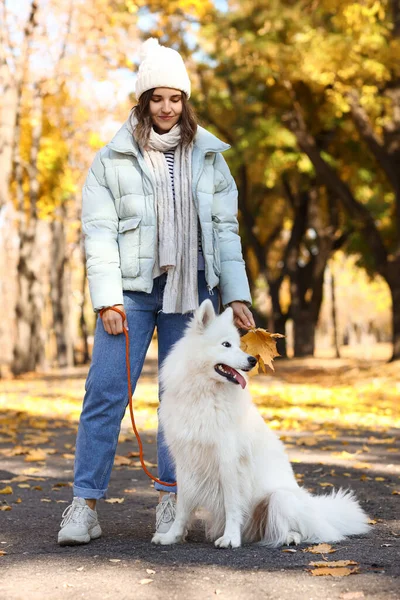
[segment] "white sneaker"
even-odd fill
[[[58,542],[61,546],[83,544],[90,542],[91,539],[95,539],[100,537],[102,533],[98,520],[96,511],[89,508],[84,498],[74,497],[72,504],[65,509],[62,515],[63,519],[61,523],[61,528],[58,534]]]
[[[176,494],[171,492],[164,495],[161,501],[156,508],[156,533],[167,533],[171,527],[175,519],[176,513]]]

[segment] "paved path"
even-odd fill
[[[217,549],[205,542],[201,526],[197,524],[187,543],[169,548],[150,545],[156,495],[146,476],[134,464],[138,459],[131,456],[131,466],[114,467],[108,498],[125,498],[122,504],[101,502],[98,509],[104,536],[86,546],[61,548],[55,543],[61,514],[70,501],[71,488],[63,485],[72,480],[73,459],[62,456],[71,453],[75,438],[75,424],[49,419],[40,424],[51,440],[41,446],[55,450],[43,465],[25,462],[24,456],[0,456],[0,490],[10,484],[14,494],[0,496],[0,506],[10,505],[12,510],[0,511],[0,550],[7,553],[0,557],[0,600],[30,600],[84,598],[89,600],[158,598],[185,600],[200,600],[217,596],[231,600],[287,599],[310,600],[400,599],[400,496],[392,493],[400,488],[399,455],[382,443],[370,444],[368,460],[371,466],[366,476],[350,461],[342,460],[333,464],[332,449],[343,450],[343,440],[348,453],[360,451],[372,438],[379,442],[380,434],[366,431],[358,438],[353,431],[342,430],[338,438],[330,442],[329,450],[322,443],[313,447],[294,445],[289,450],[295,470],[306,486],[320,493],[335,487],[352,485],[369,514],[377,521],[368,536],[332,545],[337,552],[321,556],[302,551],[304,546],[291,553],[254,546],[231,550]],[[308,572],[310,561],[325,560],[353,560],[359,564],[359,573],[346,577],[314,577]],[[146,459],[156,462],[154,435],[144,434]],[[118,446],[118,455],[126,456],[137,449],[132,440],[126,440]],[[392,448],[399,445],[400,431],[385,431],[385,436],[393,436]],[[21,426],[26,437],[32,422],[22,417]],[[33,478],[24,482],[11,480],[22,473]],[[0,439],[0,450],[9,446],[4,435]],[[306,431],[292,436],[306,436]],[[35,427],[31,435],[40,433]]]

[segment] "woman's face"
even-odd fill
[[[151,98],[149,106],[150,113],[155,130],[160,134],[166,133],[179,121],[182,111],[182,92],[179,90],[168,88],[156,88]]]

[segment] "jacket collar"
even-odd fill
[[[139,149],[138,145],[134,139],[132,133],[132,129],[128,119],[122,126],[108,144],[107,146],[118,153],[138,155]],[[229,149],[229,145],[223,142],[211,133],[199,125],[198,127],[194,142],[194,146],[204,153],[211,152],[223,152]]]

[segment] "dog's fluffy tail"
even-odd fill
[[[369,529],[368,518],[365,512],[361,508],[352,491],[340,489],[328,495],[313,496],[303,489],[297,490],[279,490],[271,493],[264,503],[264,518],[260,521],[263,531],[259,537],[262,544],[274,547],[285,544],[306,542],[307,543],[337,542],[349,535],[365,534]],[[257,511],[260,515],[260,505]]]

